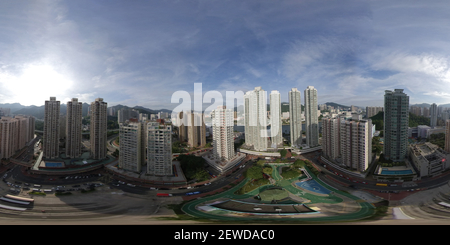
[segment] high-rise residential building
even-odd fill
[[[227,106],[219,106],[217,109],[213,110],[211,114],[213,135],[213,154],[214,158],[220,161],[228,161],[232,159],[235,155],[234,146],[234,132],[233,128],[234,124],[233,117],[233,110],[225,108]]]
[[[394,91],[386,90],[384,97],[384,139],[383,154],[386,159],[398,162],[404,161],[407,151],[408,123],[409,125],[409,97],[403,91],[403,89],[395,89]]]
[[[134,109],[127,108],[123,108],[119,110],[118,109],[117,115],[118,113],[118,123],[124,123],[125,121],[130,119],[133,118],[139,119],[139,111],[138,111]]]
[[[434,128],[435,127],[437,126],[437,117],[438,113],[437,106],[434,102],[430,107],[430,116],[431,114],[430,121],[430,127]]]
[[[5,116],[7,117],[10,116],[10,108],[0,108],[0,117]]]
[[[301,92],[296,89],[298,88],[292,88],[288,95],[289,95],[289,106],[290,128],[290,138],[291,146],[295,147],[299,147],[302,143],[302,130],[301,107]]]
[[[378,114],[379,112],[383,111],[383,107],[366,107],[366,118],[369,118]]]
[[[411,112],[412,113],[418,116],[421,116],[422,114],[421,107],[415,106],[411,106],[410,110]]]
[[[245,125],[245,145],[257,151],[267,151],[268,144],[267,125],[267,105],[266,92],[260,87],[254,87],[256,88],[252,91],[247,92],[244,96],[244,103]]]
[[[340,126],[340,143],[341,159],[343,164],[352,169],[362,172],[366,170],[371,162],[372,156],[372,124],[371,119],[365,120],[356,120],[358,121],[341,119]]]
[[[180,115],[175,124],[178,125],[178,132],[179,138],[181,142],[187,142],[190,147],[204,147],[206,144],[206,127],[205,122],[203,118],[204,114],[190,111],[183,111],[179,113]]]
[[[25,116],[20,115],[14,117],[18,122],[18,131],[15,149],[20,149],[26,145],[31,139],[29,135],[29,118]]]
[[[430,117],[430,108],[426,107],[423,107],[425,108],[421,108],[423,109],[422,114],[424,117]]]
[[[59,144],[60,134],[59,136],[60,128],[60,121],[59,123],[60,115],[60,101],[56,101],[56,97],[50,97],[50,100],[45,101],[45,110],[43,140],[43,158],[51,159],[59,157]]]
[[[271,140],[272,148],[276,148],[280,146],[283,146],[282,127],[281,112],[281,99],[279,91],[273,90],[270,95],[270,114],[271,136],[270,134]]]
[[[319,134],[318,111],[318,103],[317,90],[313,86],[309,86],[304,90],[305,106],[305,110],[306,132],[306,144],[310,147],[315,147],[319,145]]]
[[[96,159],[102,159],[106,158],[107,148],[107,103],[103,101],[103,98],[98,98],[90,104],[91,109],[90,132],[90,144],[91,158]]]
[[[77,97],[72,99],[72,100],[67,102],[67,112],[65,120],[66,127],[65,128],[66,132],[65,134],[66,138],[65,145],[65,151],[66,157],[75,158],[80,157],[82,152],[82,103],[78,101]]]
[[[328,117],[322,119],[322,150],[324,155],[329,159],[333,160],[338,158],[341,154],[340,149],[340,128],[341,118],[337,117],[332,118]]]
[[[147,174],[151,175],[160,176],[168,176],[173,175],[172,160],[172,126],[158,122],[148,122],[147,125]]]
[[[7,159],[14,155],[15,151],[18,150],[17,147],[17,143],[19,132],[19,120],[15,119],[11,117],[7,117],[3,116],[0,120],[0,159],[4,158]]]
[[[142,168],[142,166],[145,162],[145,152],[141,146],[144,142],[145,138],[142,137],[142,132],[144,129],[141,122],[137,119],[134,118],[127,120],[123,123],[119,123],[119,142],[119,168],[129,171],[140,173]]]
[[[450,153],[450,119],[447,119],[445,122],[445,146],[444,150],[448,153]]]

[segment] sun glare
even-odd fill
[[[52,96],[59,97],[68,97],[64,94],[72,87],[72,82],[63,75],[59,73],[49,65],[30,65],[25,68],[20,76],[15,77],[9,76],[6,86],[8,90],[12,93],[11,96],[14,101],[22,104],[23,105],[41,105]]]

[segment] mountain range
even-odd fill
[[[45,109],[45,105],[39,106],[32,105],[30,106],[25,106],[18,103],[7,103],[3,104],[0,104],[0,108],[9,108],[11,113],[11,114],[20,115],[18,114],[33,116],[39,119],[44,119]],[[159,110],[155,110],[147,108],[140,106],[129,107],[124,105],[120,105],[112,106],[116,112],[123,108],[129,108],[138,110],[141,113],[152,114],[156,114],[159,112],[167,112],[171,113],[171,110],[163,109]],[[86,103],[82,103],[82,115],[87,116],[90,104]],[[67,104],[60,104],[60,114],[65,115],[67,111]],[[112,107],[107,107],[110,108]]]

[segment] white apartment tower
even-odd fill
[[[306,132],[306,144],[310,147],[315,147],[319,145],[319,134],[318,111],[318,103],[317,90],[313,86],[309,86],[304,90],[305,106],[305,110]]]
[[[430,123],[430,127],[433,128],[437,126],[437,114],[438,116],[437,104],[433,103],[432,105],[431,103],[430,110],[430,116],[431,114]]]
[[[279,91],[273,90],[270,95],[270,112],[271,138],[272,148],[276,148],[279,146],[283,146],[282,128],[281,111],[281,100]]]
[[[172,125],[161,124],[158,122],[149,122],[147,125],[147,174],[157,176],[168,176],[173,175],[172,162]]]
[[[60,101],[56,101],[56,97],[50,97],[50,100],[45,101],[45,114],[44,121],[43,144],[43,154],[44,158],[51,159],[55,158],[59,156],[59,138],[60,126],[59,122],[60,116]]]
[[[301,116],[302,118],[301,111],[301,92],[296,89],[298,88],[292,88],[289,92],[289,105],[290,127],[290,138],[291,146],[298,147],[302,144],[302,123]]]
[[[225,108],[227,106],[219,106],[217,109],[213,110],[211,114],[213,134],[213,154],[214,158],[223,161],[228,161],[232,159],[235,155],[234,146],[233,128],[234,122],[234,115],[233,110]]]
[[[106,158],[107,148],[107,104],[102,98],[98,98],[93,102],[92,102],[90,107],[91,109],[90,134],[91,158],[96,159],[102,159]]]
[[[268,142],[267,127],[267,105],[266,92],[260,87],[254,87],[256,88],[252,91],[247,92],[244,96],[244,103],[245,125],[245,145],[252,148],[257,151],[267,151]]]
[[[72,99],[72,100],[67,102],[67,114],[65,120],[66,124],[65,131],[66,129],[65,137],[66,135],[65,152],[66,156],[72,158],[76,158],[81,156],[82,150],[81,152],[82,140],[82,103],[78,101],[77,97]]]
[[[348,167],[356,170],[362,172],[366,170],[371,162],[372,156],[372,136],[371,132],[372,128],[372,123],[370,119],[366,120],[361,120],[357,121],[341,119],[340,126],[340,140],[341,155],[342,163]]]
[[[128,120],[123,123],[119,123],[119,152],[120,150],[119,159],[119,168],[137,173],[140,173],[142,166],[145,161],[145,155],[143,150],[141,146],[145,138],[142,137],[142,133],[143,127],[141,122],[133,118]]]

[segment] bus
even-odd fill
[[[389,186],[385,183],[376,183],[376,186]]]
[[[30,198],[21,197],[7,194],[5,196],[6,198],[13,199],[21,201],[30,202],[34,202],[34,199]]]
[[[40,188],[41,186],[42,185],[34,184],[35,189],[36,188]]]
[[[164,193],[157,193],[157,196],[163,197],[167,197],[172,196],[172,194]]]

